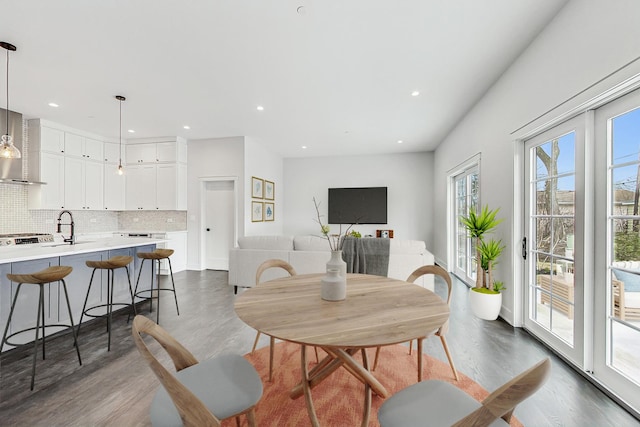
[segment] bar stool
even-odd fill
[[[71,328],[73,335],[75,346],[80,366],[82,365],[73,318],[66,285],[64,278],[73,271],[72,267],[68,266],[52,266],[38,272],[29,274],[7,274],[8,279],[18,284],[12,304],[0,347],[0,352],[5,343],[16,347],[20,345],[9,342],[9,340],[16,335],[35,329],[35,334],[34,349],[32,367],[31,390],[34,390],[34,385],[38,343],[39,339],[39,332],[42,328],[42,345],[43,361],[45,358],[45,331],[47,327],[64,327]],[[21,288],[23,284],[32,284],[39,285],[39,296],[36,326],[11,333],[7,335]],[[70,320],[70,324],[45,324],[45,312],[44,285],[58,281],[62,282],[63,287]]]
[[[170,257],[174,253],[174,249],[156,249],[152,252],[141,252],[137,253],[138,258],[142,259],[134,293],[135,297],[144,299],[150,301],[150,311],[152,313],[153,299],[158,299],[158,306],[156,316],[156,323],[159,323],[160,299],[160,291],[166,291],[173,292],[175,300],[177,313],[179,316],[179,311],[177,298]],[[151,260],[151,287],[150,289],[138,291],[138,286],[144,263],[147,260]],[[172,284],[172,288],[160,288],[160,262],[165,258],[168,262]],[[157,260],[156,281],[156,289],[154,289],[153,270],[153,262]]]
[[[108,260],[100,261],[89,260],[85,262],[88,267],[93,269],[89,285],[85,299],[78,329],[78,336],[84,315],[85,316],[96,318],[107,317],[108,343],[108,351],[110,351],[111,332],[112,320],[113,306],[131,306],[134,316],[136,313],[134,299],[128,266],[133,260],[132,256],[121,255],[112,257]],[[97,270],[107,270],[107,303],[100,304],[87,308],[87,305],[94,276]],[[131,300],[131,304],[127,303],[113,302],[114,280],[115,270],[125,268],[128,281]],[[88,312],[102,307],[106,307],[106,313],[100,314],[92,314]]]

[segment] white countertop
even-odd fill
[[[91,239],[87,236],[83,236],[77,240],[76,245],[71,245],[57,241],[55,242],[26,245],[10,246],[0,248],[0,264],[54,257],[73,255],[108,250],[162,243],[167,242],[167,240],[161,239],[145,238],[123,237],[115,237]]]

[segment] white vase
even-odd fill
[[[476,316],[485,320],[496,320],[500,312],[502,300],[502,293],[491,294],[476,292],[472,287],[469,291],[471,311]]]
[[[331,256],[330,260],[326,264],[326,271],[328,272],[332,269],[337,269],[340,276],[346,279],[346,263],[342,257],[342,250],[336,251],[331,251]]]
[[[332,301],[338,301],[346,299],[346,277],[340,277],[338,269],[329,269],[326,274],[321,280],[321,296],[323,300]]]

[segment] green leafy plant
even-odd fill
[[[489,289],[490,284],[485,281],[484,271],[482,264],[482,254],[481,249],[484,236],[494,230],[503,220],[496,217],[500,209],[490,210],[486,204],[478,214],[473,208],[469,210],[468,216],[461,216],[460,221],[467,231],[472,239],[475,239],[477,272],[476,277],[476,289],[485,287]],[[495,251],[497,249],[492,243],[490,248]],[[500,242],[498,242],[497,247],[500,247]],[[501,252],[504,247],[499,250]],[[497,257],[492,262],[496,261]],[[489,267],[489,262],[486,266]]]
[[[477,250],[479,251],[481,260],[481,266],[484,274],[483,275],[483,286],[489,289],[493,289],[493,267],[498,264],[497,260],[502,253],[505,247],[500,240],[491,239],[488,241],[480,240]]]
[[[493,285],[493,290],[496,292],[501,292],[501,291],[506,289],[506,287],[504,287],[504,283],[501,281],[495,281]]]
[[[360,238],[362,237],[361,233],[355,230],[352,230],[349,234],[349,236],[356,238]]]

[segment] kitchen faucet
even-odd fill
[[[57,221],[57,233],[61,233],[61,225],[70,225],[70,235],[67,239],[63,237],[63,241],[72,245],[75,244],[74,222],[73,217],[71,212],[67,210],[62,210],[59,214]],[[61,224],[62,217],[66,212],[70,218],[70,223],[66,224]]]

